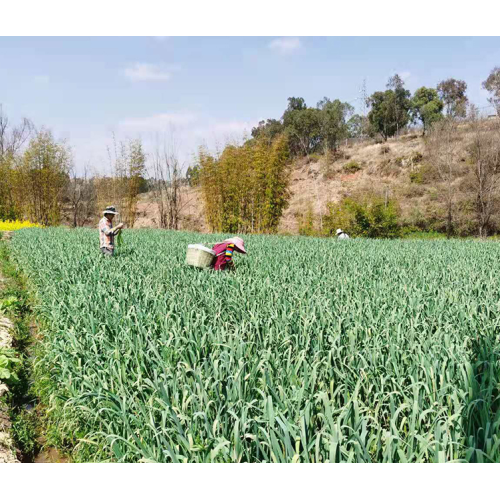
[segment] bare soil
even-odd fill
[[[5,399],[8,389],[7,385],[0,381],[0,463],[19,463],[14,445],[10,434],[11,424],[9,416],[9,409]],[[13,326],[10,320],[0,313],[0,348],[11,348],[13,339],[11,331]],[[0,288],[2,288],[4,280],[3,276],[0,273]]]
[[[382,192],[388,188],[391,194],[403,194],[401,201],[402,210],[428,203],[427,190],[422,189],[420,199],[417,204],[412,197],[415,193],[406,193],[411,184],[409,175],[418,165],[412,165],[411,158],[416,152],[424,154],[425,150],[422,136],[410,135],[390,140],[383,144],[375,144],[369,141],[345,147],[333,158],[315,155],[309,159],[303,158],[293,162],[291,175],[289,207],[285,210],[279,226],[279,232],[283,234],[298,234],[300,217],[311,207],[318,222],[328,211],[328,204],[354,192],[376,188]],[[187,187],[183,188],[184,201],[180,225],[180,229],[190,231],[209,232],[205,219],[201,189]],[[138,228],[151,227],[158,227],[158,206],[149,194],[142,194],[138,204],[139,215],[134,227]],[[345,165],[352,161],[358,163],[361,169],[353,174],[344,170]]]

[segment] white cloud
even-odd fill
[[[277,38],[270,42],[269,48],[280,54],[285,55],[293,53],[297,51],[302,47],[302,43],[298,37],[284,37],[282,38]]]
[[[200,125],[191,131],[192,134],[196,140],[200,141],[209,147],[209,149],[218,144],[232,143],[237,144],[250,135],[252,128],[258,124],[258,121],[253,122],[249,121],[208,121],[204,123],[200,123]]]
[[[166,67],[157,64],[143,63],[135,63],[125,69],[124,73],[126,77],[132,81],[167,81],[172,77],[172,72],[178,70],[179,68],[174,66]]]
[[[243,121],[229,121],[227,122],[217,122],[210,126],[209,127],[212,133],[217,134],[234,134],[243,135],[250,132],[253,126],[257,125],[251,122]]]
[[[147,117],[125,119],[119,122],[119,126],[130,131],[159,132],[163,132],[172,127],[184,127],[195,122],[197,120],[197,116],[193,113],[185,112],[180,112],[178,113],[163,113],[157,114]]]
[[[399,75],[405,82],[411,77],[411,73],[408,71],[402,71],[404,72],[400,72]]]
[[[38,75],[34,77],[34,82],[40,84],[48,84],[50,81],[50,79],[48,75]]]
[[[147,151],[152,151],[166,139],[167,144],[174,143],[182,161],[189,163],[198,150],[199,146],[203,145],[211,151],[215,151],[223,148],[225,144],[241,144],[243,140],[250,135],[252,127],[257,125],[258,121],[232,120],[227,121],[217,120],[187,110],[182,112],[160,113],[143,117],[131,117],[123,119],[118,124],[117,132],[119,137],[131,137],[140,136]]]

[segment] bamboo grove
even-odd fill
[[[287,140],[282,134],[272,141],[262,139],[246,141],[242,146],[227,146],[218,158],[201,149],[199,156],[199,176],[202,188],[206,219],[212,231],[225,232],[255,232],[272,233],[276,231],[283,211],[287,206],[289,195],[288,187],[290,174],[289,151]]]

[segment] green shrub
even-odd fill
[[[12,349],[0,348],[0,381],[17,381],[18,377],[15,371],[15,365],[20,363],[20,359],[17,357],[16,352]]]
[[[409,179],[410,177],[410,182],[416,184],[422,184],[423,182],[423,175],[421,169],[410,172]]]
[[[326,235],[334,235],[337,228],[341,228],[349,234],[355,236],[373,238],[394,238],[398,237],[400,233],[400,229],[398,221],[399,211],[399,206],[395,200],[386,200],[382,197],[374,195],[369,195],[359,200],[351,198],[346,198],[338,203],[332,203],[328,205],[329,214],[324,218],[324,231]]]
[[[355,160],[351,160],[343,166],[343,171],[347,173],[354,173],[358,172],[362,168],[360,164],[356,161]]]
[[[431,168],[427,165],[421,165],[421,166],[413,170],[409,174],[409,178],[411,183],[418,184],[423,184],[428,183],[431,179]]]
[[[23,453],[23,457],[29,461],[33,460],[40,448],[38,441],[39,432],[38,425],[38,418],[35,410],[24,409],[13,416],[12,425],[12,435],[18,447],[22,449]]]

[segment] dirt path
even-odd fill
[[[22,453],[15,448],[11,435],[11,422],[9,416],[9,405],[7,404],[5,395],[9,391],[8,386],[0,382],[0,463],[21,463],[17,456],[21,457]],[[70,461],[56,449],[51,447],[46,446],[45,438],[42,436],[37,439],[40,450],[33,460],[34,463],[60,463]],[[11,348],[13,344],[13,336],[12,334],[14,326],[12,322],[0,312],[0,348]],[[3,232],[0,239],[4,241],[9,241],[12,236],[12,232]],[[5,287],[6,281],[0,269],[0,291]],[[30,325],[31,333],[36,335],[36,328],[34,324]]]
[[[8,406],[5,400],[5,396],[8,391],[8,386],[0,381],[0,463],[19,463],[16,454],[10,434],[11,423],[9,417]],[[0,351],[4,348],[11,348],[13,339],[11,331],[13,326],[10,320],[0,313]],[[4,279],[0,272],[0,289],[3,287]]]

